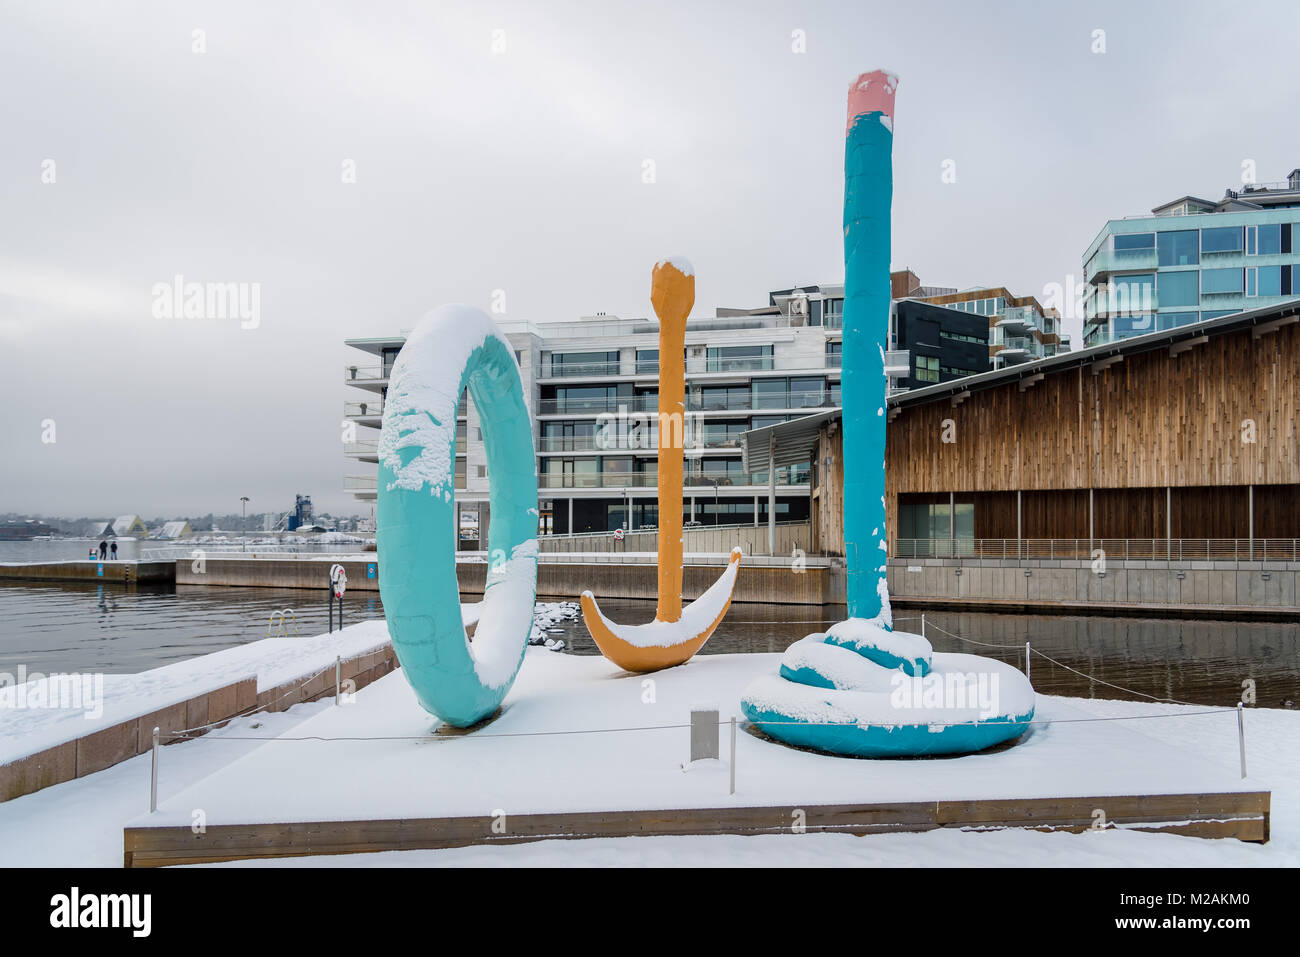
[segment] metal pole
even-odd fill
[[[925,613],[922,613],[921,618],[921,636],[924,638],[926,635],[926,620]]]
[[[329,633],[333,633],[333,617],[334,603],[333,588],[332,583],[328,587],[329,623]]]
[[[775,458],[775,438],[770,436],[769,445],[769,457],[768,470],[769,478],[768,501],[768,533],[769,555],[775,555],[775,499],[776,493]]]
[[[1246,756],[1244,732],[1244,704],[1239,701],[1237,705],[1239,738],[1239,745],[1241,772],[1241,776],[1244,780],[1247,776]]]
[[[1020,560],[1022,556],[1022,550],[1021,546],[1022,536],[1022,505],[1021,490],[1017,488],[1017,559]]]
[[[1254,527],[1254,503],[1253,484],[1248,486],[1249,500],[1249,536],[1248,536],[1250,551],[1250,560],[1254,561],[1253,546],[1254,537],[1253,533]]]
[[[1165,563],[1169,562],[1174,553],[1174,490],[1167,484],[1165,490]]]
[[[334,703],[336,707],[340,704],[341,686],[341,656],[336,656],[335,683],[335,694]]]
[[[1030,665],[1031,652],[1030,641],[1027,640],[1025,644],[1025,670],[1026,678],[1030,680],[1031,674],[1031,663]]]
[[[1091,560],[1094,549],[1094,490],[1089,487],[1088,494],[1088,512],[1089,534],[1089,559]]]
[[[730,718],[731,730],[730,776],[730,789],[729,794],[734,795],[735,791],[736,744],[736,720],[734,715]]]
[[[159,729],[153,727],[153,765],[149,770],[149,815],[159,808]],[[1245,770],[1241,774],[1245,779]],[[1246,761],[1243,756],[1242,761]]]

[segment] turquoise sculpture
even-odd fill
[[[390,635],[402,671],[424,709],[452,726],[468,727],[495,713],[512,685],[522,661],[532,627],[536,592],[538,519],[536,462],[531,423],[513,350],[486,312],[467,305],[445,305],[424,317],[406,341],[391,370],[378,449],[377,538],[380,590]],[[489,563],[481,615],[471,640],[462,621],[456,563],[455,447],[458,403],[466,389],[479,414],[490,475]]]
[[[873,757],[955,754],[982,750],[1024,734],[1033,716],[1035,697],[1028,678],[1010,665],[973,655],[935,653],[925,636],[893,631],[888,592],[885,494],[886,396],[885,354],[888,338],[893,119],[897,78],[883,70],[862,74],[849,88],[845,154],[845,284],[842,389],[844,504],[847,620],[792,644],[784,653],[778,675],[760,676],[745,689],[741,704],[746,717],[771,738],[832,754]]]

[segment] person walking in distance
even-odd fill
[[[113,561],[117,559],[118,547],[117,543],[114,541],[110,546],[111,557]]]
[[[99,558],[102,562],[107,556],[107,544],[106,540],[101,540],[98,547]]]

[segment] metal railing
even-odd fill
[[[653,488],[657,486],[657,474],[653,472],[601,472],[545,473],[539,475],[539,489],[623,488]],[[704,489],[739,487],[762,489],[768,486],[765,473],[752,475],[715,470],[687,471],[682,482],[686,488]],[[807,485],[809,475],[805,469],[792,474],[784,467],[777,470],[777,485],[781,487]]]
[[[344,369],[345,382],[375,382],[382,381],[388,378],[391,367],[377,366],[346,365]]]
[[[948,558],[1093,560],[1104,556],[1106,560],[1205,561],[1300,561],[1300,539],[1290,538],[1219,539],[1211,538],[1144,538],[1138,539],[1084,538],[1024,539],[979,539],[978,538],[898,539],[892,558]]]
[[[772,412],[832,407],[833,403],[830,389],[815,390],[796,390],[773,394],[747,392],[742,394],[705,395],[695,390],[689,391],[687,397],[687,412],[745,411]],[[539,400],[539,415],[575,415],[626,412],[658,412],[658,396],[637,397],[569,398],[546,398]]]
[[[348,401],[344,403],[344,417],[382,417],[383,403],[379,398],[373,401]]]

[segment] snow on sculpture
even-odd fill
[[[687,318],[696,298],[693,266],[684,258],[676,257],[657,263],[652,274],[651,301],[659,320],[658,462],[657,466],[658,536],[658,599],[655,620],[645,625],[622,626],[603,616],[591,591],[582,593],[581,606],[588,631],[604,656],[627,671],[642,672],[674,666],[688,660],[703,646],[721,621],[729,606],[741,559],[741,549],[733,549],[728,566],[716,582],[684,611],[682,607],[683,464],[686,429],[684,340]]]
[[[885,491],[886,383],[884,356],[888,333],[893,120],[897,77],[881,70],[862,74],[849,89],[845,158],[845,287],[842,359],[844,526],[848,620],[794,643],[784,653],[779,674],[759,677],[746,688],[741,703],[746,716],[771,738],[830,753],[868,757],[968,753],[1023,735],[1034,712],[1034,692],[1027,677],[1008,664],[972,655],[935,653],[924,636],[893,631],[887,584]]]
[[[408,338],[393,365],[384,406],[379,447],[377,546],[380,590],[392,642],[403,672],[424,709],[452,725],[465,728],[494,713],[508,692],[521,665],[533,622],[538,562],[538,523],[536,462],[531,423],[513,350],[486,312],[467,305],[446,305],[426,315]],[[492,480],[490,487],[489,567],[480,615],[472,641],[463,623],[456,570],[454,474],[457,406],[466,388],[478,411]]]

